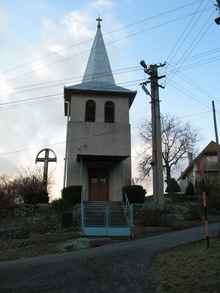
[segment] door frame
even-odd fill
[[[105,167],[94,167],[90,166],[88,170],[88,197],[89,201],[109,201],[109,169]],[[98,190],[97,191],[98,193],[97,198],[92,196],[91,191],[92,193],[91,188],[92,190],[91,184],[94,184],[90,181],[92,181],[92,172],[96,172],[97,174],[97,182],[93,182],[98,184],[97,186]],[[101,199],[100,194],[103,190],[100,189],[102,188],[101,184],[106,184],[105,189],[105,195],[103,199],[102,197]],[[106,175],[105,179],[101,177],[101,172],[104,171]],[[104,179],[105,180],[106,178],[106,182],[104,183],[100,182]]]

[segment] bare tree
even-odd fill
[[[161,133],[162,151],[163,165],[167,183],[170,181],[172,172],[187,156],[188,152],[195,153],[195,149],[196,145],[199,140],[200,129],[195,127],[189,122],[184,123],[180,120],[174,115],[166,114],[161,116]],[[151,170],[152,154],[152,126],[151,121],[145,120],[139,128],[139,133],[141,140],[141,144],[142,150],[140,154],[139,171],[141,179],[149,175]]]
[[[43,176],[42,172],[42,168],[36,166],[33,168],[25,167],[20,170],[17,176],[13,177],[3,174],[5,175],[0,176],[0,208],[15,204],[19,204],[23,202],[34,200],[42,191]],[[50,191],[53,180],[53,176],[51,172],[49,175],[49,184],[48,186]]]
[[[14,189],[13,180],[6,174],[2,174],[0,177],[0,208],[2,208],[6,206],[8,206],[14,202],[15,202]]]

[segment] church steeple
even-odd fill
[[[100,22],[103,20],[99,17],[98,16],[97,21],[98,21],[97,30],[93,44],[90,54],[86,69],[84,75],[82,82],[82,83],[89,82],[101,82],[113,85],[115,85],[115,83],[112,72],[106,49],[103,38],[101,30],[101,26]]]
[[[104,95],[117,95],[117,97],[121,96],[129,98],[129,107],[131,106],[136,95],[136,91],[132,91],[128,89],[116,85],[114,79],[111,68],[102,34],[101,29],[101,23],[102,19],[98,16],[97,21],[98,21],[97,30],[88,61],[86,69],[83,78],[82,83],[64,87],[64,95],[65,101],[71,101],[71,98],[75,93],[80,94],[88,94],[96,92],[96,93]],[[67,103],[65,103],[65,114],[66,116],[68,111]]]

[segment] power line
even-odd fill
[[[171,51],[166,60],[166,62],[170,62],[171,63],[174,58],[177,54],[183,44],[186,40],[192,30],[196,22],[198,22],[198,20],[201,15],[200,13],[200,16],[199,16],[194,24],[194,25],[192,25],[191,29],[183,40],[179,46],[178,45],[183,37],[187,30],[191,24],[196,15],[196,14],[200,8],[203,2],[202,0],[201,2],[194,14],[192,16],[188,24],[181,35],[177,42]],[[177,46],[178,46],[178,47],[175,53],[172,57],[170,61],[169,59],[175,50]]]
[[[36,100],[38,104],[42,102],[42,103],[47,101],[46,100],[44,99],[52,97],[52,99],[48,100],[48,101],[53,100],[54,100],[53,96],[63,96],[63,93],[58,93],[56,94],[46,95],[34,98],[27,99],[15,101],[2,103],[1,102],[0,106],[6,106],[7,108],[0,109],[0,111],[15,108],[17,107],[15,103],[20,104],[19,107],[24,106],[36,105]],[[130,85],[134,84],[135,85],[139,85],[142,80],[143,79],[137,79],[139,80],[135,80],[118,83],[118,85],[125,85],[129,84]],[[74,91],[74,93],[79,93],[83,92],[82,88],[77,91]],[[102,87],[100,87],[100,90],[102,90]],[[25,103],[26,101],[26,105],[21,103]],[[103,89],[105,88],[107,87],[103,87]],[[91,90],[93,89],[91,88],[90,88]],[[43,101],[39,101],[39,100],[41,100]],[[96,89],[95,87],[94,89]],[[43,98],[44,100],[42,100]]]
[[[171,81],[170,85],[186,95],[198,102],[204,106],[208,108],[210,108],[210,107],[206,102],[196,95],[190,92],[190,91],[183,87],[173,81]]]
[[[80,138],[69,140],[68,139],[67,143],[76,142],[77,141],[93,138],[110,134],[115,133],[131,130],[130,129],[138,128],[139,127],[134,127],[132,128],[128,127],[123,129],[110,131],[101,133],[98,133],[94,135],[85,136]],[[57,145],[66,143],[66,142],[67,141],[61,141],[63,142],[58,142],[45,145],[41,146],[37,146],[35,147],[29,148],[13,151],[12,151],[5,153],[1,153],[0,156],[9,155],[22,152],[29,151],[39,148],[45,148],[45,147]]]
[[[69,56],[67,57],[52,63],[46,65],[34,70],[30,71],[18,76],[7,80],[1,83],[2,84],[6,83],[7,82],[15,80],[20,78],[31,74],[37,72],[41,70],[52,66],[75,57],[77,57],[88,52],[90,52],[90,50],[87,50],[71,56]],[[131,34],[125,37],[120,38],[112,41],[108,43],[106,43],[106,46],[113,43],[126,39],[145,32],[174,22],[188,17],[192,15],[192,13],[187,15],[186,15],[166,22],[161,24],[156,25],[150,28],[145,29]],[[210,7],[205,10],[207,10],[214,7]],[[198,11],[198,13],[200,12],[202,11]]]
[[[212,113],[211,109],[210,111],[207,111],[193,114],[182,116],[177,118],[183,119],[181,118],[193,117],[194,116],[203,115],[208,113]]]
[[[176,67],[177,67],[177,69],[175,68],[172,75],[169,79],[169,81],[167,78],[167,83],[171,80],[176,73],[177,70],[179,70],[185,61],[190,55],[193,51],[204,36],[213,24],[213,20],[210,24],[207,29],[206,29],[204,33],[203,30],[206,26],[208,22],[208,20],[210,20],[214,13],[214,12],[209,16],[207,21],[201,29],[190,45],[182,56],[180,60],[182,61],[178,63]],[[202,36],[200,37],[198,41],[197,40],[197,39],[200,35],[203,32]],[[188,54],[185,58],[184,56],[188,53]],[[195,41],[196,43],[194,46]],[[193,47],[191,50],[192,45]],[[189,50],[189,54],[188,52]]]
[[[194,2],[168,11],[139,21],[125,26],[121,28],[105,33],[102,35],[106,35],[114,33],[136,25],[162,16],[176,11],[193,5],[199,2],[204,1],[202,0],[197,0],[199,1],[194,1]],[[27,62],[10,69],[7,70],[1,73],[0,74],[1,75],[15,70],[20,68],[38,61],[52,56],[57,54],[66,50],[72,49],[74,47],[78,46],[87,42],[93,41],[93,39],[89,39],[76,44],[72,45],[62,49],[58,50],[55,52],[48,54],[45,55],[41,57]]]
[[[202,93],[206,96],[210,98],[212,100],[216,100],[217,104],[218,103],[220,102],[215,98],[217,97],[215,97],[203,88],[188,77],[178,70],[178,71],[177,75],[181,78],[186,82]]]
[[[38,83],[28,85],[20,87],[16,87],[11,91],[5,91],[1,93],[4,94],[8,96],[14,95],[18,93],[23,93],[32,91],[41,90],[50,87],[60,86],[64,84],[65,82],[72,81],[72,83],[79,82],[82,80],[82,76],[78,76],[74,77],[70,77],[56,80]],[[201,58],[205,56],[210,55],[216,53],[220,51],[220,47],[214,49],[212,49],[190,57],[185,58],[185,63],[188,62]],[[219,56],[218,54],[217,56],[207,59],[186,65],[182,67],[181,66],[181,71],[188,69],[211,62],[218,60]],[[113,71],[114,76],[122,74],[127,73],[138,71],[141,71],[140,66],[133,66],[135,67],[130,67],[118,69]],[[179,63],[181,59],[180,60],[170,63],[169,61],[167,68],[172,65],[172,70],[169,71],[171,72],[175,69],[175,65]],[[177,71],[180,72],[180,70]]]
[[[79,82],[80,83],[82,79],[82,76],[76,76],[78,77],[74,77],[62,79],[40,83],[33,84],[15,88],[11,91],[7,92],[8,91],[1,93],[4,94],[8,96],[13,95],[19,93],[23,93],[37,90],[41,90],[50,87],[54,86],[59,86],[64,85],[64,82],[70,81],[75,84],[77,82]],[[134,67],[129,67],[116,70],[112,71],[113,75],[116,76],[121,74],[133,72],[137,71],[141,71],[140,66],[136,66]],[[102,76],[106,76],[110,73],[107,72],[102,74],[104,75]]]

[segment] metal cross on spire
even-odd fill
[[[100,16],[95,20],[99,22],[98,23],[97,27],[100,28],[101,26],[100,22],[103,20],[100,18]]]

